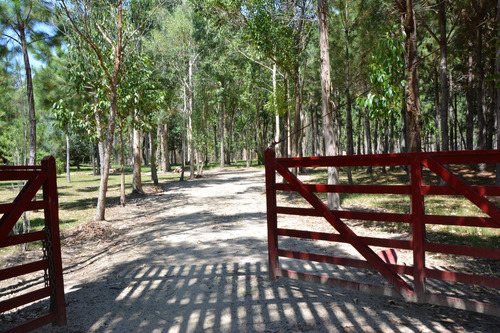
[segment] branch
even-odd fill
[[[438,45],[441,44],[440,40],[434,33],[426,23],[424,20],[421,20],[421,23],[424,28],[428,31],[438,44]]]
[[[254,59],[241,50],[228,39],[226,38],[225,40],[239,53],[249,60],[271,71],[273,70],[272,68],[255,59]]]
[[[8,17],[1,11],[0,12],[0,16],[2,16],[6,21],[9,26],[14,32],[18,37],[19,39],[20,37],[20,36],[15,27],[15,25],[13,21]],[[5,36],[6,36],[13,38],[7,35],[5,35]],[[18,42],[19,44],[21,43],[19,42]]]
[[[154,8],[153,9],[146,18],[130,35],[124,42],[122,48],[123,51],[131,40],[134,35],[144,27],[144,26],[158,9],[162,6],[168,1],[166,0],[164,0],[160,3]]]
[[[97,22],[95,23],[98,29],[101,33],[103,37],[111,46],[113,48],[114,46],[111,40],[106,34],[103,30],[101,26]]]
[[[94,52],[96,55],[106,76],[110,81],[111,82],[113,82],[113,78],[110,74],[106,67],[101,53],[99,49],[95,43],[89,38],[80,30],[71,16],[65,2],[65,0],[61,0],[62,3],[65,11],[66,15],[70,21],[71,24],[80,37],[85,41]]]
[[[1,35],[6,37],[7,37],[7,38],[12,40],[20,45],[21,45],[20,41],[19,41],[13,37],[9,35],[3,34]]]

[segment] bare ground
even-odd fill
[[[500,325],[500,318],[435,306],[407,303],[400,299],[375,296],[348,290],[284,279],[273,282],[267,278],[267,238],[264,175],[262,170],[245,169],[236,171],[220,170],[210,173],[204,178],[191,181],[169,183],[159,188],[150,189],[148,196],[132,198],[128,206],[109,209],[107,213],[108,222],[84,224],[64,234],[63,249],[68,325],[64,327],[45,326],[35,332],[328,332],[497,332]],[[340,268],[336,270],[321,264],[282,261],[284,266],[370,282],[379,281],[375,274]],[[45,309],[47,305],[42,302],[0,317],[0,330]],[[285,241],[282,245],[293,249],[299,247],[328,252],[349,253],[348,247],[318,246],[308,243],[298,244]],[[373,231],[354,226],[359,234],[373,234]],[[41,278],[31,277],[27,284],[34,285],[40,282]],[[321,223],[300,220],[316,227]],[[480,289],[474,296],[480,298],[484,296]],[[439,265],[440,261],[436,258],[431,264]],[[392,235],[402,238],[406,235]],[[400,260],[406,260],[403,253]]]

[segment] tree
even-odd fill
[[[0,3],[0,26],[6,27],[10,30],[3,30],[2,39],[12,42],[18,47],[20,47],[23,57],[25,71],[26,89],[26,94],[29,113],[30,132],[29,147],[29,165],[34,165],[36,161],[36,117],[33,87],[32,72],[28,49],[35,44],[45,42],[49,37],[46,29],[41,29],[48,24],[49,20],[50,9],[52,5],[50,1],[36,0],[13,0]]]
[[[336,155],[337,147],[337,141],[333,129],[333,115],[331,96],[330,61],[328,34],[328,6],[326,0],[318,0],[319,39],[320,54],[321,72],[322,102],[323,132],[325,144],[325,151],[327,156],[332,156]],[[338,193],[328,193],[328,204],[331,209],[337,209],[340,205],[340,201]],[[328,167],[328,184],[338,184],[338,170],[334,167]]]
[[[413,0],[396,0],[396,3],[404,20],[404,28],[406,35],[406,70],[408,74],[408,94],[406,102],[407,106],[407,111],[409,119],[409,152],[420,152],[422,148],[421,139],[422,127],[422,123],[418,74],[417,32],[415,14],[413,6]]]
[[[105,131],[101,121],[97,121],[97,125],[101,127],[103,157],[101,161],[102,168],[96,215],[96,220],[105,220],[106,196],[110,166],[118,109],[118,91],[123,75],[122,70],[127,48],[132,41],[134,36],[142,30],[146,21],[134,28],[129,27],[124,20],[124,4],[122,0],[108,4],[98,3],[83,0],[79,1],[73,6],[68,6],[67,0],[60,0],[61,8],[66,15],[72,28],[85,46],[85,51],[94,55],[98,61],[99,68],[106,83],[105,87],[107,91],[109,107],[109,113],[107,117],[107,127]]]

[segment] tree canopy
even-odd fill
[[[273,141],[283,141],[276,149],[281,156],[361,154],[395,152],[500,148],[500,94],[499,23],[497,3],[489,1],[393,0],[338,0],[322,1],[300,0],[182,0],[172,1],[8,0],[0,3],[0,56],[2,60],[0,71],[0,154],[3,160],[21,163],[32,159],[33,149],[51,153],[63,160],[70,151],[74,165],[97,158],[102,179],[97,218],[104,219],[106,180],[111,164],[132,165],[139,155],[141,162],[166,173],[172,164],[190,166],[190,177],[201,174],[206,163],[216,162],[223,166],[242,159],[262,163],[264,150]],[[322,100],[323,60],[320,44],[326,38],[328,47],[330,92],[326,106]],[[333,152],[326,147],[324,136],[330,129],[335,145]],[[84,156],[76,156],[70,147],[85,144]],[[32,79],[30,60],[33,56],[39,60]],[[325,25],[320,27],[318,6],[324,9]],[[332,117],[327,123],[321,109],[328,106]],[[60,44],[55,43],[54,35],[62,36]],[[140,152],[132,153],[134,141]]]

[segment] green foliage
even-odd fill
[[[402,76],[404,73],[404,36],[399,26],[393,26],[391,31],[387,32],[384,37],[378,41],[379,45],[375,53],[372,57],[372,62],[369,67],[368,79],[371,86],[370,92],[365,96],[360,97],[357,101],[359,105],[367,109],[370,117],[376,119],[382,119],[399,113],[403,102],[402,98],[406,83]]]

